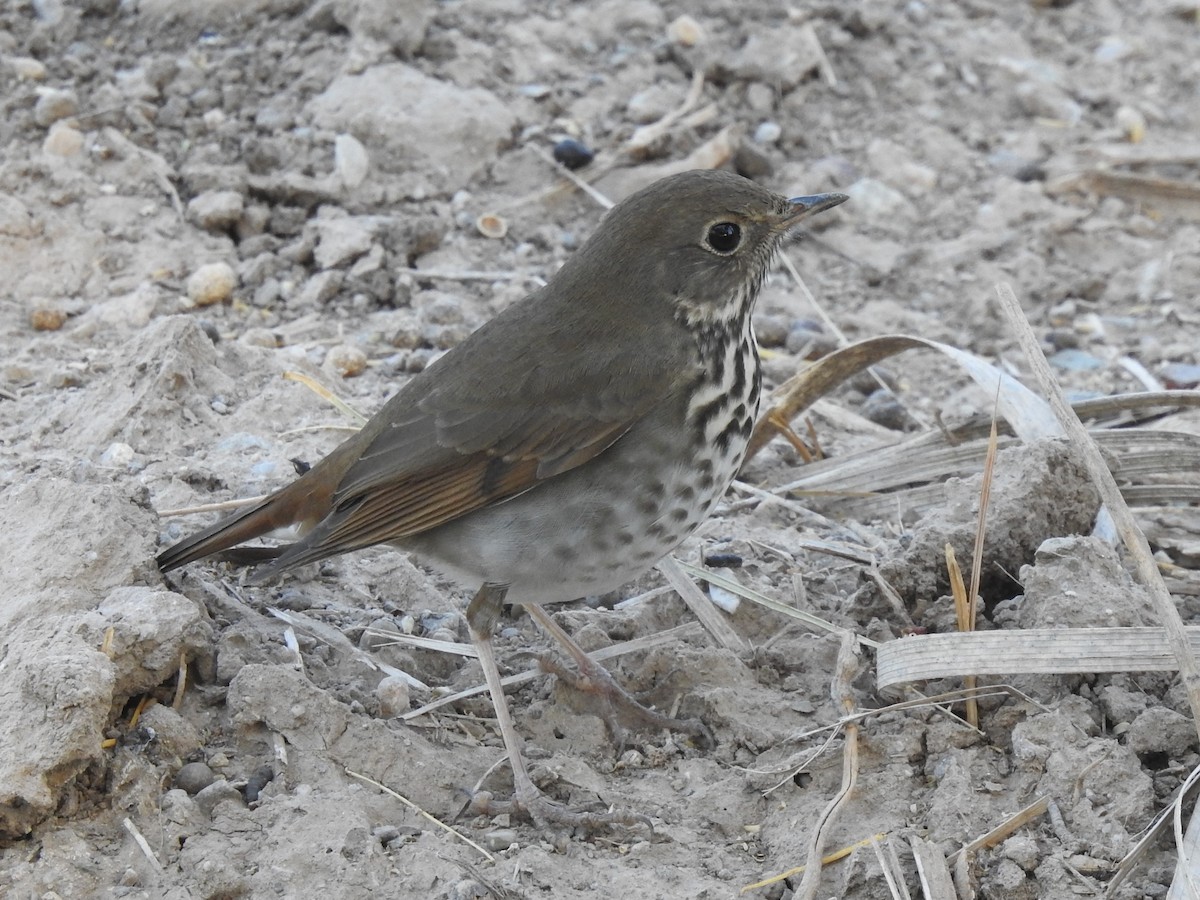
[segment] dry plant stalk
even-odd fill
[[[1176,658],[1192,712],[1194,727],[1200,729],[1200,667],[1190,645],[1180,614],[1158,568],[1146,538],[1123,499],[1118,486],[1100,451],[1068,404],[1033,331],[1011,287],[1003,283],[996,286],[1000,305],[1015,331],[1031,369],[1051,405],[1076,453],[1083,460],[1098,491],[1128,552],[1135,562],[1138,578],[1149,590],[1155,611],[1163,627]],[[1181,897],[1185,889],[1195,895],[1190,867],[1184,864],[1189,847],[1193,850],[1197,835],[1196,816],[1193,812],[1193,821],[1188,828],[1188,839],[1185,843],[1181,827],[1177,823],[1176,834],[1180,861],[1171,893]]]
[[[984,545],[986,534],[986,518],[995,471],[995,462],[998,444],[997,416],[994,409],[981,484],[977,529],[973,546],[971,580],[969,592],[964,588],[961,570],[957,563],[952,546],[946,545],[947,561],[957,614],[959,631],[974,632],[976,627]],[[966,719],[974,727],[979,728],[979,713],[977,701],[972,697],[966,703]],[[972,672],[964,677],[965,687],[972,690],[977,686],[977,676]]]
[[[495,857],[478,844],[449,825],[429,813],[414,802],[383,784],[367,776],[346,768],[344,770],[346,775],[371,785],[393,797],[441,829],[475,849],[490,862],[495,863]]]
[[[870,844],[884,877],[893,900],[911,900],[904,877],[904,872],[892,842],[889,838],[886,848],[880,840],[872,840]]]
[[[283,378],[299,382],[351,419],[356,420],[361,425],[366,423],[367,417],[352,407],[319,382],[304,373],[293,371],[285,371]]]
[[[801,883],[794,892],[795,900],[813,900],[819,887],[821,871],[822,852],[835,819],[854,791],[858,775],[858,725],[852,721],[845,724],[845,740],[843,762],[843,782],[838,794],[832,799],[815,823],[810,841],[807,864]],[[847,632],[843,636],[831,688],[831,698],[849,715],[853,713],[855,704],[851,685],[857,670],[858,659],[857,642],[853,634]]]
[[[172,700],[172,709],[177,711],[181,708],[185,694],[187,685],[187,661],[186,650],[181,649],[179,659],[177,682],[176,688]]]
[[[1049,674],[1097,674],[1115,672],[1177,671],[1178,660],[1171,650],[1164,628],[1149,626],[1081,628],[1052,628],[921,635],[880,645],[876,660],[876,682],[881,691],[902,683],[962,676],[965,672],[980,675]],[[1200,625],[1184,629],[1194,651],[1200,654]]]
[[[1189,643],[1188,636],[1173,599],[1162,578],[1147,541],[1122,497],[1118,486],[1101,453],[1066,400],[1011,287],[1000,283],[996,288],[1002,309],[1016,332],[1032,372],[1059,420],[1073,448],[1086,465],[1088,472],[1112,518],[1128,552],[1135,562],[1139,580],[1148,588],[1157,614],[1178,664],[1195,723],[1200,727],[1200,667]]]
[[[925,900],[958,900],[958,895],[955,890],[946,860],[936,846],[914,834],[909,840],[922,890]]]
[[[962,573],[951,543],[945,543],[945,555],[947,568],[956,614],[956,624],[960,633],[974,632],[975,623],[974,605],[968,596]],[[975,728],[979,727],[978,705],[973,696],[966,701],[966,720]],[[969,673],[964,676],[964,687],[969,690],[974,690],[977,685],[976,674]]]
[[[657,567],[689,608],[721,646],[738,653],[749,649],[747,642],[737,634],[714,605],[685,573],[678,562],[672,556],[668,556],[658,563]]]
[[[1003,821],[992,829],[968,843],[948,859],[948,863],[952,865],[957,863],[959,857],[968,856],[980,850],[995,846],[1032,820],[1046,813],[1051,799],[1044,795]]]

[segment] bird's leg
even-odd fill
[[[604,813],[577,812],[549,799],[532,781],[523,754],[523,741],[517,732],[508,708],[492,646],[492,636],[507,590],[507,585],[484,584],[469,604],[466,616],[469,634],[476,648],[510,764],[514,783],[514,797],[510,804],[488,799],[472,804],[477,811],[491,815],[517,811],[525,812],[540,828],[548,828],[549,824],[591,830],[616,824],[652,826],[648,817],[629,811],[615,809]]]
[[[711,745],[715,740],[709,728],[698,719],[684,719],[668,716],[644,705],[618,684],[604,667],[589,657],[583,649],[539,604],[522,604],[533,619],[565,648],[575,662],[579,672],[577,676],[555,662],[542,661],[542,665],[576,689],[601,696],[605,702],[604,708],[597,713],[604,721],[614,742],[620,747],[624,746],[624,718],[648,727],[680,731],[705,740]]]

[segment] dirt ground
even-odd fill
[[[660,707],[705,720],[717,743],[643,732],[616,748],[588,706],[548,674],[514,687],[510,700],[538,777],[551,795],[583,808],[631,807],[655,826],[547,837],[522,820],[463,811],[477,784],[503,797],[510,782],[490,707],[479,694],[406,719],[422,705],[481,682],[471,659],[419,646],[410,638],[465,642],[465,586],[447,584],[398,552],[379,548],[308,567],[271,586],[245,586],[243,569],[208,561],[163,578],[152,562],[157,549],[212,519],[162,512],[267,492],[332,447],[355,422],[283,373],[304,372],[369,414],[408,376],[551,274],[602,221],[602,206],[559,176],[546,154],[569,136],[597,153],[581,174],[613,201],[677,166],[726,165],[788,195],[840,189],[852,197],[788,250],[819,307],[780,269],[765,287],[756,318],[770,387],[844,340],[901,331],[965,348],[1019,377],[1028,369],[994,302],[996,282],[1011,283],[1067,388],[1080,398],[1200,382],[1200,204],[1194,202],[1200,126],[1200,8],[1195,1],[730,3],[269,0],[17,0],[0,7],[0,795],[0,894],[9,897],[723,898],[803,863],[816,820],[842,784],[842,735],[823,745],[843,709],[830,697],[840,639],[745,602],[726,617],[746,649],[720,647],[656,571],[614,597],[566,603],[553,610],[589,650],[692,626],[610,664],[619,681]],[[857,788],[830,828],[829,851],[882,834],[914,896],[920,896],[910,837],[949,855],[1042,795],[1055,807],[973,857],[969,871],[980,898],[1100,896],[1123,858],[1200,758],[1179,678],[1162,673],[1005,678],[1024,693],[983,701],[980,731],[929,707],[889,712],[861,723]],[[879,642],[953,627],[942,546],[968,561],[978,512],[978,459],[916,495],[861,499],[778,491],[810,469],[779,439],[752,462],[720,511],[676,556],[714,566],[751,588]],[[980,629],[1154,623],[1117,552],[1090,534],[1098,502],[1085,474],[1055,442],[1002,449],[990,512]],[[830,464],[988,414],[991,399],[937,353],[905,354],[840,388],[807,419]],[[1189,622],[1200,616],[1200,520],[1196,505],[1200,415],[1164,413],[1142,427],[1178,435],[1175,469],[1163,476],[1128,442],[1109,450]],[[817,897],[890,898],[877,853],[863,846],[825,871]],[[1164,898],[1175,861],[1171,840],[1154,842],[1115,896]],[[508,673],[533,671],[546,644],[526,616],[513,615],[496,641]],[[850,684],[859,709],[884,706],[867,652]],[[384,784],[479,846],[472,846],[353,773]],[[797,874],[745,895],[793,897]],[[929,694],[962,686],[949,679],[914,686]]]

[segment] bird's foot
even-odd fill
[[[620,748],[624,748],[626,732],[630,726],[683,732],[701,740],[709,747],[717,744],[711,731],[700,719],[672,717],[646,706],[619,684],[603,666],[593,663],[578,673],[567,668],[559,658],[551,655],[539,656],[539,663],[543,670],[558,677],[560,682],[582,694],[596,696],[601,701],[588,710],[603,720],[615,744]]]
[[[540,829],[547,832],[578,829],[587,832],[597,831],[619,825],[628,827],[645,826],[653,837],[653,825],[649,816],[629,810],[615,807],[605,811],[588,811],[576,810],[551,799],[532,784],[523,789],[518,789],[516,794],[511,800],[496,800],[490,792],[485,790],[477,791],[472,797],[469,808],[473,814],[492,816],[505,814],[516,815],[529,819]]]

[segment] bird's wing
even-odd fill
[[[681,386],[694,374],[682,360],[665,352],[636,357],[600,360],[576,339],[553,332],[548,340],[559,345],[505,354],[505,348],[487,346],[494,341],[485,329],[405,386],[365,428],[359,457],[348,466],[334,494],[330,513],[308,534],[279,558],[277,569],[424,532],[486,506],[506,500],[597,457],[660,403],[676,402]],[[497,362],[485,372],[461,364],[467,354]]]

